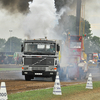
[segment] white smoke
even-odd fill
[[[30,35],[30,37],[31,39],[36,38],[42,38],[40,37],[44,38],[45,36],[49,36],[51,33],[53,36],[52,31],[56,23],[57,18],[56,17],[56,10],[54,0],[34,0],[31,4],[31,1],[29,4],[30,12],[26,17],[24,21],[24,26],[25,34],[28,35],[26,34]]]
[[[13,15],[12,13],[12,15],[7,12],[6,10],[2,9],[0,11],[0,38],[5,38],[7,41],[8,38],[13,36],[16,37],[24,39],[23,37],[23,33],[24,33],[21,27],[22,20],[24,16],[25,15],[19,14],[15,14]],[[8,31],[11,30],[12,30],[12,32]]]

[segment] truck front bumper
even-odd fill
[[[56,76],[56,71],[54,72],[50,72],[40,71],[42,72],[34,71],[22,71],[22,75],[31,75],[35,77],[49,77]]]

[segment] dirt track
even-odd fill
[[[20,92],[31,90],[40,89],[52,87],[54,86],[54,82],[50,82],[38,81],[31,81],[17,80],[0,80],[0,83],[3,82],[7,83],[6,84],[7,92],[8,94]],[[80,82],[61,82],[61,85],[66,86],[64,85],[78,84],[82,82]]]
[[[48,79],[41,79],[43,80],[37,79],[30,81],[25,81],[24,76],[22,76],[21,71],[21,70],[18,71],[0,71],[0,83],[3,82],[5,82],[6,83],[7,91],[8,94],[20,92],[25,91],[37,89],[47,88],[55,86],[54,85],[54,81],[53,83],[50,79],[46,80]],[[0,68],[13,68],[11,69],[16,68],[21,68],[21,66],[15,65],[0,65]],[[66,85],[78,83],[82,83],[80,82],[75,82],[77,81],[73,82],[61,82],[61,85]]]
[[[6,82],[7,92],[9,94],[21,92],[27,91],[30,90],[28,91],[38,89],[49,88],[54,86],[54,82],[50,82],[38,81],[31,81],[17,80],[0,80],[0,82],[4,82],[2,81]],[[100,88],[96,89],[90,90],[83,92],[81,92],[77,94],[78,93],[75,93],[69,96],[65,96],[67,97],[64,99],[65,100],[100,100]],[[83,82],[61,82],[62,87],[63,86],[67,85],[65,86],[77,84],[81,84]],[[62,98],[55,98],[52,100],[63,100]]]
[[[30,81],[25,81],[24,77],[21,75],[21,70],[17,71],[0,71],[0,83],[3,82],[7,83],[6,84],[7,92],[8,94],[20,92],[33,90],[38,89],[40,89],[52,87],[54,86],[54,82],[52,82],[49,80],[44,80],[46,79],[41,80],[37,80],[37,79]],[[98,96],[100,92],[98,88],[97,90],[94,90],[90,92],[89,93],[90,94],[88,97],[88,93],[85,93],[84,92],[82,93],[71,95],[70,98],[68,96],[65,100],[67,99],[68,100],[100,100],[100,99],[96,98],[97,99],[87,99],[92,94],[93,97],[94,94],[94,97],[92,98],[95,98],[94,92],[98,95],[96,96]],[[69,82],[62,82],[59,84],[63,85],[61,86],[77,84],[86,83],[87,80],[83,80],[79,81],[80,80],[74,81],[76,80]],[[21,68],[21,66],[11,65],[0,65],[0,68]],[[99,75],[100,77],[100,75],[96,73],[96,76],[96,77],[94,77],[93,78],[93,81],[99,81],[100,79]],[[91,71],[95,71],[94,70],[94,68],[93,68],[88,71],[90,71],[89,74]],[[94,76],[94,75],[95,73],[93,72],[92,73],[93,75]],[[97,70],[96,72],[98,72]],[[97,79],[97,75],[98,77]]]

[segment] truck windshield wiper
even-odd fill
[[[24,52],[24,54],[29,54],[29,55],[34,53],[32,52]]]
[[[44,51],[40,51],[38,52],[34,52],[34,54],[42,54],[51,55],[56,53],[54,52],[50,52]]]
[[[45,55],[43,54],[48,55],[54,55],[56,53],[52,52],[47,52],[37,51],[35,52],[24,52],[24,54],[28,54],[29,55],[34,54],[43,55],[41,54]]]
[[[50,54],[55,54],[55,52],[45,52],[45,54],[52,55]]]

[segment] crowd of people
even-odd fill
[[[21,64],[22,62],[22,58],[19,54],[15,55],[13,54],[11,55],[12,54],[5,55],[3,52],[0,56],[0,64]]]

